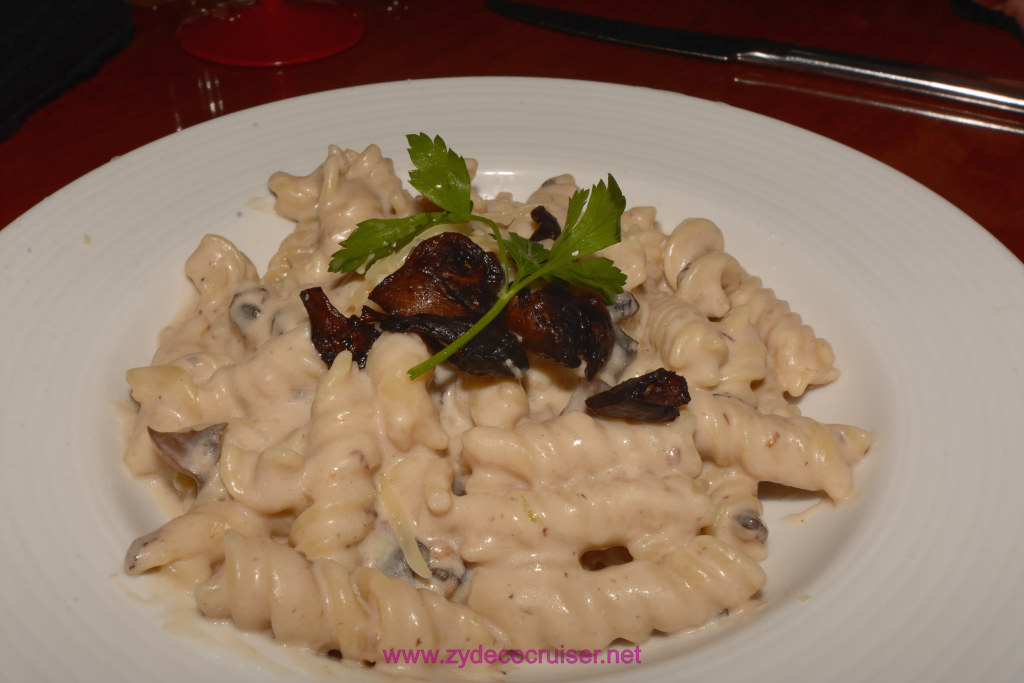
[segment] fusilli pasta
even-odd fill
[[[626,274],[624,361],[594,378],[539,358],[519,378],[481,378],[441,368],[413,381],[405,371],[431,355],[425,343],[412,334],[386,333],[371,347],[362,368],[347,349],[328,366],[316,352],[299,292],[319,286],[343,315],[358,315],[374,286],[399,265],[416,243],[363,272],[340,276],[328,271],[331,254],[363,219],[406,216],[422,203],[407,192],[376,145],[359,152],[331,147],[323,164],[306,177],[277,172],[269,180],[279,214],[296,222],[263,274],[230,242],[216,235],[204,238],[184,268],[197,293],[188,313],[165,333],[150,365],[127,372],[137,409],[124,456],[131,473],[157,481],[181,501],[176,517],[133,543],[124,561],[127,573],[164,572],[180,577],[206,617],[232,620],[241,629],[270,631],[277,639],[356,662],[378,662],[385,648],[596,647],[694,628],[757,597],[766,579],[759,563],[769,550],[758,482],[774,482],[845,501],[853,494],[853,468],[871,444],[866,430],[804,418],[792,399],[838,376],[831,347],[727,251],[721,231],[709,219],[686,219],[666,235],[653,207],[631,207],[622,217],[622,241],[603,251]],[[670,423],[654,424],[592,416],[581,400],[600,386],[657,369],[673,370],[687,378],[692,399]],[[540,186],[523,204],[508,195],[476,200],[476,209],[529,238],[534,205],[564,222],[576,181],[563,174]],[[451,228],[486,246],[488,233],[462,224]],[[205,463],[201,474],[188,468],[191,462]]]

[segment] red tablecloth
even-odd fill
[[[0,144],[0,227],[7,224],[60,187],[112,158],[172,132],[233,111],[297,95],[360,84],[416,78],[451,76],[515,75],[587,79],[652,87],[723,102],[792,123],[851,146],[897,169],[940,194],[976,220],[1020,257],[1024,256],[1024,116],[1000,115],[994,119],[983,109],[944,106],[924,97],[900,95],[880,89],[741,65],[715,63],[591,41],[517,23],[487,11],[482,0],[353,0],[367,18],[367,33],[356,46],[340,54],[314,62],[279,68],[231,67],[205,62],[184,52],[174,38],[175,27],[196,3],[147,0],[134,8],[135,40],[92,75],[30,116],[13,136]],[[865,0],[854,4],[793,0],[783,3],[758,0],[650,0],[626,3],[609,0],[547,0],[547,4],[646,23],[778,40],[1024,80],[1024,41],[1009,31],[957,17],[949,3],[938,0]]]

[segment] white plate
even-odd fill
[[[179,306],[185,259],[205,232],[225,233],[262,263],[287,226],[251,208],[273,170],[307,173],[321,161],[329,142],[356,149],[377,141],[405,172],[405,133],[441,134],[458,152],[481,160],[477,186],[486,194],[506,189],[522,193],[554,173],[571,172],[585,185],[612,171],[632,204],[656,204],[665,226],[692,215],[709,216],[725,230],[728,249],[793,305],[836,349],[842,380],[806,398],[801,408],[821,420],[854,423],[877,431],[877,441],[859,475],[862,496],[846,509],[816,511],[803,521],[780,518],[808,503],[774,502],[767,605],[753,620],[708,636],[657,640],[642,647],[643,666],[535,666],[523,676],[550,679],[604,675],[642,681],[1012,681],[1024,677],[1024,507],[1019,499],[1024,463],[1019,433],[1024,397],[1024,268],[1011,254],[953,206],[887,167],[813,134],[730,107],[668,93],[586,82],[479,78],[382,84],[318,94],[238,112],[154,142],[76,181],[0,232],[0,376],[4,380],[0,415],[0,646],[3,680],[255,681],[337,674],[337,668],[200,621],[188,607],[169,612],[148,579],[122,577],[121,560],[129,541],[162,521],[157,505],[123,470],[114,404],[125,397],[124,369],[148,362],[158,331]]]

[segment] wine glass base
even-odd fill
[[[176,36],[182,47],[192,55],[208,61],[237,66],[277,66],[307,62],[337,54],[353,46],[365,34],[365,19],[360,13],[344,5],[310,0],[258,0],[253,5],[213,10],[187,17],[178,28]]]

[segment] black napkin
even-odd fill
[[[131,42],[134,30],[130,20],[131,8],[122,0],[16,0],[5,4],[0,23],[0,141],[12,135],[29,115],[80,81],[90,76],[108,59]]]
[[[1024,41],[1024,33],[1017,21],[999,11],[988,8],[972,0],[950,0],[954,13],[958,16],[965,19],[995,26],[1012,33]]]

